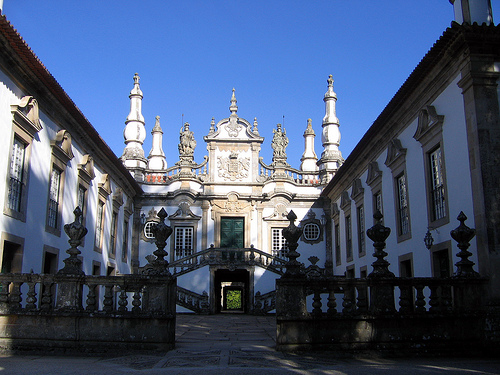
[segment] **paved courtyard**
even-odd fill
[[[500,360],[482,359],[399,359],[395,360],[375,358],[339,359],[326,352],[302,354],[282,353],[274,351],[275,339],[275,326],[274,317],[264,317],[228,314],[210,316],[182,315],[177,316],[176,348],[166,353],[151,355],[127,355],[111,357],[67,357],[45,356],[0,356],[0,375],[7,374],[123,374],[135,373],[140,374],[306,374],[342,375],[369,374],[426,374],[431,375],[500,374]]]

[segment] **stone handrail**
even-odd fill
[[[254,297],[254,314],[260,315],[261,314],[263,315],[275,309],[276,307],[276,291],[274,290],[267,293],[262,294],[259,292],[256,293]]]
[[[97,276],[53,274],[33,274],[0,274],[0,313],[4,314],[13,313],[56,313],[61,310],[92,314],[97,313],[105,315],[148,315],[152,313],[145,304],[144,293],[148,287],[169,284],[170,277],[134,275],[112,276]],[[77,294],[63,295],[64,285],[76,285]],[[164,314],[171,315],[172,311],[166,310]],[[160,313],[155,309],[154,314]]]
[[[376,279],[370,278],[356,279],[334,276],[317,279],[307,279],[304,296],[313,294],[312,306],[305,316],[316,317],[350,317],[366,315],[378,315],[393,314],[397,315],[420,314],[454,314],[471,310],[477,311],[481,293],[477,293],[475,297],[466,291],[475,290],[479,292],[481,287],[486,283],[485,279],[437,278],[425,277]],[[392,302],[384,305],[372,298],[374,289],[381,288],[393,290],[393,298],[387,300]],[[286,285],[286,281],[279,280],[282,285]],[[392,303],[395,299],[399,302]],[[306,302],[304,297],[304,307]]]
[[[252,265],[261,267],[279,275],[283,274],[287,261],[252,247],[248,248],[219,248],[211,247],[204,250],[175,261],[169,264],[170,271],[174,277],[177,277],[205,266],[212,264],[245,265]]]
[[[198,164],[194,163],[189,165],[185,165],[175,164],[174,166],[170,167],[163,171],[156,171],[150,170],[146,171],[144,181],[145,183],[154,184],[169,184],[174,181],[184,178],[193,178],[202,182],[207,180],[208,172],[208,157],[204,155],[204,161]]]
[[[187,289],[177,286],[177,304],[196,313],[201,314],[206,314],[210,313],[209,306],[210,308],[208,295],[205,291],[201,295]]]
[[[319,177],[319,172],[313,172],[309,171],[307,172],[298,170],[294,168],[287,166],[283,166],[275,167],[271,165],[266,165],[263,161],[262,156],[259,160],[260,168],[259,179],[263,182],[276,179],[285,180],[300,185],[318,185],[321,181]]]

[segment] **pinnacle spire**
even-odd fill
[[[122,155],[122,159],[126,167],[136,169],[145,169],[147,160],[144,156],[144,151],[142,147],[144,141],[146,137],[145,122],[142,113],[142,104],[143,94],[140,88],[138,72],[134,76],[134,85],[129,95],[130,101],[130,111],[125,122],[124,139],[126,146]],[[140,180],[142,177],[141,173],[137,172],[135,177]]]
[[[303,135],[305,141],[304,152],[301,159],[301,164],[300,169],[303,171],[317,171],[318,169],[317,163],[318,159],[316,154],[314,150],[314,143],[315,133],[312,127],[312,120],[309,118],[307,121],[307,127]]]
[[[149,154],[148,159],[148,168],[154,170],[162,170],[167,168],[166,158],[164,153],[162,149],[162,137],[163,133],[162,129],[160,125],[160,116],[156,116],[155,120],[155,124],[151,132],[152,136],[152,148]]]
[[[323,100],[325,103],[325,115],[322,122],[322,139],[323,151],[320,159],[317,163],[323,182],[328,182],[335,173],[342,163],[343,161],[339,148],[340,138],[339,121],[336,115],[336,106],[337,96],[333,89],[333,85],[334,81],[331,74],[327,80],[328,88]]]
[[[232,91],[231,104],[229,108],[231,112],[231,115],[236,115],[238,109],[237,105],[237,101],[235,95],[235,90],[233,87]]]

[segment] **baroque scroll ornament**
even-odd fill
[[[250,164],[250,160],[248,157],[238,158],[237,153],[233,152],[229,157],[219,156],[218,159],[218,172],[219,176],[227,180],[228,179],[231,181],[240,180],[247,177],[249,169]]]

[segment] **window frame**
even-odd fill
[[[445,157],[445,148],[443,140],[443,129],[445,116],[438,114],[436,108],[431,105],[424,105],[420,111],[418,117],[418,124],[417,129],[413,137],[421,144],[424,162],[425,175],[428,227],[433,229],[449,223],[450,219],[448,203]],[[441,154],[441,168],[443,184],[443,193],[445,216],[436,219],[433,214],[432,177],[432,168],[430,158],[430,154],[439,147]]]
[[[396,223],[398,242],[405,240],[411,237],[411,232],[410,209],[408,191],[408,185],[407,180],[406,171],[403,171],[394,178],[395,196]],[[401,206],[402,200],[406,201],[405,202],[405,206]],[[402,189],[401,181],[405,182]],[[403,217],[403,211],[405,215]]]
[[[95,234],[94,239],[94,251],[102,253],[104,231],[105,225],[104,227],[106,212],[106,200],[100,196],[97,203],[96,216]]]
[[[433,228],[437,228],[450,222],[448,203],[446,180],[446,170],[444,162],[444,152],[441,141],[431,147],[424,147],[424,154],[426,165],[425,164],[426,186],[426,191],[428,215],[428,227]],[[432,164],[431,155],[438,150],[440,150],[440,168],[442,183],[442,193],[444,216],[437,218],[435,217],[434,208],[433,184],[434,176],[434,169]]]
[[[272,226],[270,229],[270,245],[271,255],[279,259],[288,260],[287,254],[289,250],[288,243],[282,232],[286,227],[284,226]],[[275,233],[279,233],[279,236],[276,236]]]
[[[60,168],[60,164],[56,162],[52,164],[49,176],[49,187],[47,203],[46,220],[46,224],[45,231],[57,236],[61,236],[61,226],[63,202],[62,203],[63,195],[64,179],[65,175],[64,170]],[[54,173],[58,173],[58,178],[56,190],[57,190],[55,197],[52,192],[54,181]],[[55,210],[52,208],[55,204]]]
[[[387,154],[385,165],[390,168],[392,173],[395,219],[395,224],[398,243],[411,239],[412,235],[411,229],[410,194],[407,174],[406,171],[406,155],[407,149],[403,147],[399,139],[395,138],[388,143]],[[404,175],[405,183],[406,213],[408,223],[407,227],[408,231],[403,233],[403,230],[400,203],[400,198],[399,179]]]
[[[118,211],[114,209],[113,209],[111,217],[110,236],[108,254],[111,259],[115,259],[116,255],[117,240],[118,230]]]
[[[21,192],[20,199],[19,210],[14,210],[9,207],[9,190],[11,174],[11,160],[7,165],[8,171],[6,174],[6,184],[4,206],[4,214],[22,222],[26,222],[26,214],[29,185],[30,167],[30,162],[34,137],[42,128],[39,116],[38,101],[31,96],[25,96],[20,100],[18,104],[11,105],[12,121],[12,126],[10,142],[9,157],[12,158],[13,153],[14,141],[16,137],[25,145],[24,151],[23,174],[21,183],[24,188]]]
[[[193,255],[195,251],[194,243],[195,233],[195,227],[191,225],[178,225],[173,228],[173,248],[174,246],[173,255],[173,260],[176,261],[189,256]],[[182,231],[182,246],[178,246],[178,233]],[[185,246],[186,242],[190,242],[190,249]],[[178,251],[182,252],[182,256],[178,256]],[[190,235],[186,235],[186,232],[190,232]],[[186,241],[186,238],[189,238],[189,241]]]

